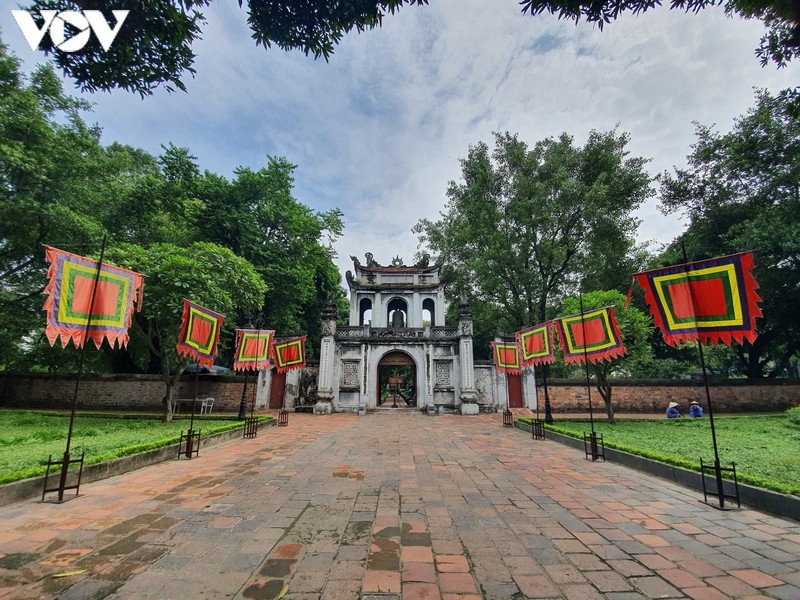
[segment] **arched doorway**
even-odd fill
[[[388,325],[393,328],[403,328],[408,327],[408,307],[406,302],[401,298],[394,298],[387,304],[387,312],[386,316]]]
[[[377,393],[376,406],[395,406],[402,407],[417,405],[417,372],[416,365],[412,357],[405,352],[394,350],[384,355],[378,364]]]

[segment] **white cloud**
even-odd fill
[[[397,254],[410,263],[418,243],[410,228],[421,218],[434,218],[444,206],[448,181],[460,178],[459,160],[467,155],[469,145],[482,141],[492,144],[492,131],[511,131],[530,144],[567,131],[582,145],[591,129],[630,132],[632,154],[652,159],[649,168],[655,174],[684,163],[694,138],[692,121],[716,125],[724,131],[753,104],[753,86],[778,90],[796,84],[798,65],[782,70],[761,67],[753,52],[762,31],[759,22],[725,18],[721,7],[693,15],[659,8],[640,16],[627,15],[600,31],[591,25],[560,21],[546,14],[534,18],[520,14],[518,5],[477,0],[439,0],[427,8],[405,7],[385,19],[382,29],[346,36],[329,63],[273,48],[266,51],[251,40],[244,11],[234,2],[217,2],[208,9],[203,41],[197,44],[196,78],[186,80],[189,94],[160,92],[146,99],[121,92],[94,95],[96,119],[104,129],[104,142],[118,141],[159,153],[161,143],[189,147],[202,167],[229,177],[238,165],[261,168],[269,155],[284,156],[296,165],[296,197],[319,211],[338,205],[345,212],[346,232],[337,245],[340,269],[350,268],[349,256],[370,252],[384,265]],[[660,216],[654,200],[641,210],[640,238],[667,242],[681,231],[680,219]],[[42,60],[42,55],[30,51],[7,10],[0,15],[3,39],[27,64]]]

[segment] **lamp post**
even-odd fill
[[[237,420],[245,420],[247,417],[247,390],[249,375],[249,368],[245,372],[245,379],[241,396]],[[255,325],[249,322],[244,326],[248,329],[257,329],[260,335],[260,327],[264,324],[265,318],[264,313],[259,313],[255,320]],[[255,397],[253,402],[255,405]]]
[[[247,389],[249,374],[249,369],[245,371],[245,378],[237,418],[237,420],[246,420],[247,396]]]

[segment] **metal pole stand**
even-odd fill
[[[545,439],[545,435],[544,422],[539,419],[534,419],[531,423],[532,439]]]
[[[703,502],[714,508],[721,510],[731,510],[731,507],[725,507],[725,499],[736,500],[737,507],[741,507],[740,502],[737,475],[736,477],[735,463],[731,463],[731,467],[722,467],[719,461],[715,460],[713,464],[704,463],[702,457],[700,460],[704,498]],[[732,491],[726,492],[722,475],[723,471],[729,473],[732,477],[732,487]],[[706,483],[707,479],[712,480],[711,476],[707,478],[706,473],[713,473],[713,479],[716,492],[712,491]],[[712,503],[708,501],[709,496],[717,497],[718,505]]]
[[[256,417],[250,417],[245,420],[245,423],[243,437],[246,438],[253,438],[257,437],[258,431],[258,425],[259,419]]]
[[[288,411],[285,410],[285,408],[282,408],[279,413],[278,426],[288,426]]]
[[[199,429],[196,433],[191,427],[185,434],[181,432],[178,454],[178,460],[182,457],[189,459],[199,455],[201,431]]]
[[[602,435],[598,436],[596,432],[593,431],[589,434],[584,434],[584,446],[586,458],[596,462],[599,458],[605,461],[603,437]]]
[[[237,418],[237,420],[245,420],[247,416],[247,391],[249,371],[245,371],[245,378],[242,391]]]
[[[57,492],[58,496],[56,502],[60,503],[64,502],[64,491],[75,489],[75,495],[66,499],[68,500],[78,496],[80,486],[85,453],[81,454],[80,458],[71,459],[69,453],[65,451],[62,460],[52,461],[52,453],[48,458],[42,498],[44,502],[46,494],[50,493]],[[60,466],[59,486],[48,488],[48,481],[50,477],[52,467],[57,465]],[[68,472],[70,464],[79,464],[80,466],[78,471],[77,478],[73,484],[68,485]]]
[[[513,427],[513,414],[510,409],[506,408],[503,413],[503,427]]]

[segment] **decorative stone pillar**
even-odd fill
[[[329,297],[328,303],[322,312],[322,336],[320,354],[317,396],[318,400],[314,407],[314,414],[331,414],[333,410],[333,383],[335,375],[335,343],[334,338],[336,330],[336,319],[337,313],[333,298]]]
[[[465,296],[462,294],[459,309],[459,346],[461,378],[461,391],[460,398],[462,405],[462,414],[477,414],[477,411],[468,406],[465,413],[463,404],[474,404],[477,410],[477,390],[475,388],[474,370],[473,347],[472,337],[473,333],[473,327],[471,315]]]

